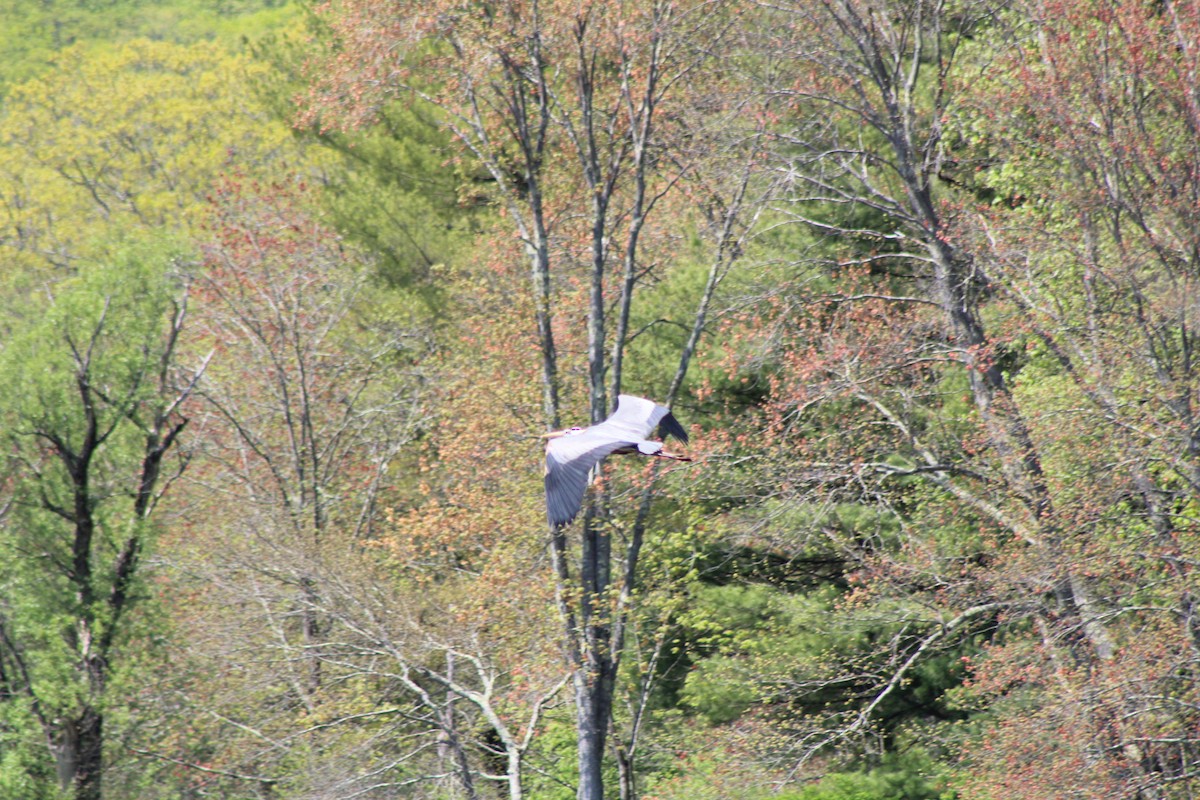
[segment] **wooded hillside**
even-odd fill
[[[1183,800],[1200,794],[1200,28],[1200,4],[1109,0],[487,1],[336,0],[310,8],[272,1],[8,0],[0,19],[0,796],[33,800],[363,799],[708,800]],[[571,525],[551,529],[545,516],[543,433],[604,421],[624,393],[665,403],[690,433],[689,462],[611,457]]]

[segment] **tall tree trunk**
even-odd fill
[[[594,502],[585,512],[582,530],[580,581],[581,585],[580,608],[582,659],[576,663],[573,678],[577,721],[579,781],[577,800],[604,800],[603,762],[613,699],[613,690],[618,653],[612,637],[612,608],[608,592],[611,579],[611,539]]]
[[[577,713],[579,783],[577,793],[578,800],[604,800],[603,781],[603,756],[608,727],[608,716],[611,712],[611,690],[605,693],[604,684],[612,682],[600,675],[591,676],[578,669],[575,676],[576,703]]]
[[[102,800],[102,774],[103,714],[97,709],[90,706],[84,709],[78,722],[77,735],[78,752],[73,780],[74,800]]]
[[[927,244],[934,266],[936,296],[949,322],[958,347],[964,354],[964,361],[975,404],[1010,484],[1020,496],[1040,534],[1035,546],[1041,550],[1054,572],[1054,593],[1062,608],[1080,621],[1082,630],[1095,657],[1106,660],[1113,655],[1113,645],[1087,581],[1072,567],[1054,517],[1053,501],[1033,437],[996,361],[985,352],[993,345],[978,314],[977,286],[981,281],[970,261],[935,233]],[[942,223],[933,208],[926,183],[908,187],[915,211],[931,231],[940,231]]]
[[[93,657],[84,661],[89,693],[82,706],[70,720],[46,720],[48,739],[60,787],[75,800],[101,800],[102,786],[104,716],[93,700],[102,696],[107,670],[103,660]]]
[[[75,780],[79,758],[79,741],[77,726],[73,723],[69,722],[59,726],[52,731],[48,737],[50,750],[54,758],[56,771],[60,786],[66,792],[70,790]]]
[[[1086,581],[1070,565],[1054,517],[1052,498],[1033,437],[1001,370],[989,351],[993,345],[978,311],[986,280],[980,265],[950,242],[930,189],[936,173],[936,161],[927,156],[940,148],[940,127],[921,128],[922,112],[916,102],[924,60],[935,65],[949,65],[941,43],[944,34],[939,8],[928,8],[910,18],[913,52],[889,49],[895,45],[850,3],[842,3],[839,12],[843,25],[858,38],[858,52],[865,55],[862,65],[870,75],[878,92],[878,107],[864,115],[864,123],[873,119],[887,137],[914,227],[914,237],[923,244],[933,268],[933,295],[946,317],[955,347],[961,352],[976,407],[1009,482],[1026,507],[1040,535],[1038,545],[1056,573],[1054,591],[1064,610],[1078,618],[1096,657],[1109,658],[1113,647]],[[949,102],[943,93],[937,94],[939,102]]]

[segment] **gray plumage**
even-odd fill
[[[667,408],[647,399],[620,394],[616,410],[605,421],[586,428],[575,428],[547,435],[545,487],[548,519],[552,529],[568,525],[579,513],[592,469],[607,456],[613,454],[635,454],[689,461],[686,457],[663,452],[663,443],[646,439],[657,428],[662,436],[670,435],[687,444],[688,434]]]

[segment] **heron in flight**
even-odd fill
[[[610,454],[633,454],[686,461],[690,458],[665,452],[662,443],[646,439],[657,426],[662,437],[669,435],[686,444],[688,440],[687,432],[667,408],[647,399],[620,394],[616,410],[605,421],[586,428],[576,427],[547,434],[545,487],[548,520],[552,528],[557,529],[570,523],[579,512],[592,468]]]

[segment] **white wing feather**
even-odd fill
[[[598,434],[592,428],[580,433],[550,440],[547,449],[545,485],[549,521],[553,528],[568,524],[578,513],[593,469],[604,457],[629,444],[623,441],[616,441]]]

